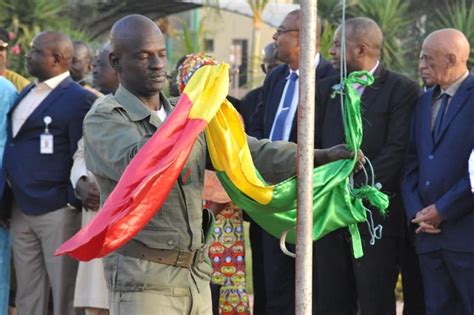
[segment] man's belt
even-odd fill
[[[163,264],[186,268],[196,265],[204,261],[206,252],[203,248],[195,252],[182,250],[160,249],[151,248],[138,241],[132,239],[124,245],[115,251],[120,254],[131,257],[141,259]]]

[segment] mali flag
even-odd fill
[[[67,254],[82,261],[105,256],[133,238],[161,208],[184,166],[195,142],[200,133],[205,131],[208,148],[213,165],[224,187],[234,202],[250,214],[256,222],[274,236],[279,237],[284,231],[289,231],[288,241],[295,242],[296,208],[296,177],[275,185],[267,184],[254,166],[240,117],[233,107],[226,99],[229,81],[227,64],[205,66],[196,71],[185,88],[174,110],[161,127],[140,150],[127,167],[117,185],[93,220],[70,239],[58,248],[56,255]],[[348,226],[353,237],[354,255],[361,257],[362,251],[357,223],[367,220],[362,198],[368,198],[370,202],[383,210],[389,206],[387,196],[370,186],[355,190],[349,186],[348,179],[356,163],[355,159],[334,162],[314,169],[312,176],[314,180],[313,199],[313,239],[317,239],[338,228]],[[353,83],[371,84],[355,75],[346,82],[349,97],[345,109],[347,146],[356,151],[360,146],[362,135],[360,111],[360,98],[352,87]],[[370,80],[370,75],[364,73]]]

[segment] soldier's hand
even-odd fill
[[[354,155],[353,151],[348,150],[347,146],[344,144],[340,144],[335,146],[334,146],[327,149],[315,150],[314,154],[315,160],[315,165],[322,165],[343,159],[352,159]],[[365,163],[365,158],[360,149],[358,153],[359,163]]]

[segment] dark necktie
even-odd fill
[[[441,103],[436,117],[434,126],[433,131],[433,139],[436,141],[439,137],[442,129],[443,123],[444,118],[448,102],[450,96],[448,94],[444,93],[443,93],[441,97]]]
[[[274,127],[273,133],[271,139],[272,141],[283,140],[283,134],[285,127],[285,123],[288,116],[295,91],[296,80],[299,78],[296,72],[292,72],[289,79],[289,83],[285,94],[282,108],[280,112],[277,117]]]

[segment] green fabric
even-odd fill
[[[357,157],[351,160],[342,160],[318,167],[313,170],[313,240],[317,240],[329,233],[343,227],[348,227],[352,238],[354,256],[359,259],[363,254],[361,240],[357,224],[367,220],[366,211],[363,202],[364,199],[384,213],[388,206],[388,197],[374,187],[366,186],[356,189],[350,187],[349,180],[356,163]],[[218,177],[231,198],[236,204],[247,212],[261,227],[274,236],[279,238],[283,232],[289,230],[287,241],[291,243],[296,243],[296,201],[297,179],[293,177],[274,186],[273,197],[269,205],[262,205],[245,195],[235,187],[226,174],[222,172],[217,172]],[[345,79],[343,87],[336,87],[332,97],[339,97],[342,92],[344,96],[344,115],[345,137],[347,146],[356,153],[359,149],[362,141],[362,122],[360,110],[360,96],[353,86],[357,83],[366,86],[372,84],[375,79],[367,71],[353,72]]]

